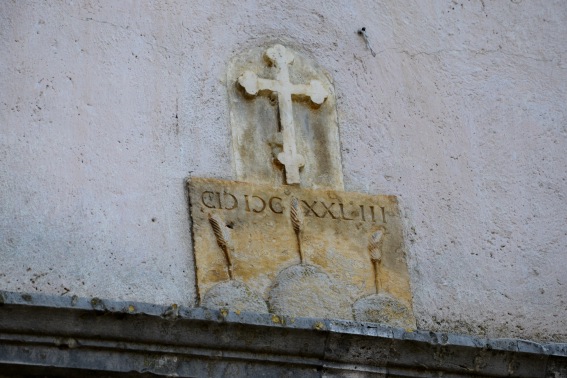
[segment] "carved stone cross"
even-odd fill
[[[294,84],[290,82],[288,65],[293,64],[294,56],[281,45],[275,45],[266,51],[266,55],[273,64],[276,70],[276,80],[260,78],[254,73],[250,71],[246,71],[238,78],[238,82],[249,95],[257,95],[259,91],[277,92],[280,120],[283,136],[283,151],[276,157],[285,168],[285,178],[287,184],[300,184],[299,169],[305,165],[305,158],[297,152],[292,104],[292,96],[300,96],[307,97],[314,103],[318,105],[322,104],[329,94],[319,80],[311,80],[309,84]]]

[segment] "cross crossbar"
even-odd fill
[[[283,151],[277,157],[278,161],[285,166],[286,184],[300,184],[299,169],[305,165],[305,158],[297,152],[294,120],[293,119],[292,96],[306,96],[314,103],[319,105],[323,103],[328,96],[328,92],[318,80],[311,80],[309,84],[292,84],[289,77],[289,65],[293,63],[294,55],[283,46],[278,44],[268,49],[265,54],[272,62],[276,70],[276,79],[259,78],[256,74],[250,71],[246,71],[239,77],[238,82],[249,95],[257,95],[259,91],[266,91],[277,93],[280,119],[283,136]]]

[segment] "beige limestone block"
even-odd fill
[[[264,307],[254,299],[254,305],[246,308],[250,298],[263,298],[270,311],[285,315],[296,316],[353,319],[353,304],[358,301],[359,314],[373,314],[367,319],[360,315],[357,320],[389,319],[388,325],[415,324],[412,309],[412,299],[406,262],[400,215],[396,197],[387,195],[371,195],[330,190],[302,189],[296,186],[271,186],[213,179],[194,178],[189,181],[189,188],[198,292],[203,306],[221,303],[230,308],[253,312]],[[405,316],[402,320],[379,314],[382,309],[366,308],[381,301],[359,300],[378,294],[387,295],[390,299],[388,306],[395,305],[402,310],[394,312]],[[239,287],[238,293],[227,292],[227,298],[223,298],[218,285]],[[211,289],[215,291],[215,302],[209,300]],[[236,304],[230,305],[233,297],[238,299]],[[238,284],[225,284],[237,280]],[[375,264],[378,254],[380,264]]]

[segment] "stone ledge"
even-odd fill
[[[0,291],[0,370],[2,374],[83,375],[135,375],[139,374],[193,376],[343,376],[426,377],[442,375],[446,377],[469,376],[567,377],[567,344],[542,344],[516,339],[483,339],[460,335],[420,331],[413,332],[367,323],[300,318],[294,319],[283,316],[243,313],[151,304],[35,294],[26,294]]]

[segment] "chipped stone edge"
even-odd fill
[[[191,359],[196,359],[211,369],[210,364],[228,363],[247,362],[246,374],[250,374],[252,365],[257,364],[260,369],[276,369],[265,365],[268,361],[291,369],[293,365],[314,368],[318,371],[339,372],[362,371],[399,376],[426,376],[432,371],[447,372],[457,376],[480,373],[492,376],[509,376],[509,360],[516,364],[516,376],[545,376],[555,372],[567,372],[567,343],[539,343],[518,339],[488,339],[462,335],[418,330],[410,332],[397,328],[362,322],[307,318],[293,318],[286,316],[194,308],[173,304],[169,306],[136,302],[117,301],[97,298],[85,298],[0,291],[0,353],[0,366],[37,366],[63,369],[94,369],[88,363],[92,349],[108,348],[115,354],[151,353],[154,357],[159,354],[176,353],[191,361],[191,369],[201,366]],[[134,359],[121,359],[122,366],[100,366],[103,371],[141,371],[159,374],[185,374],[180,363],[137,366]],[[49,353],[64,354],[73,348],[83,354],[84,360],[76,356],[71,364],[58,357],[49,362],[31,359],[28,352],[25,358],[10,348],[15,343],[29,351],[50,344],[50,339],[53,345]],[[109,336],[108,329],[123,325],[129,318],[145,325],[152,336],[145,337],[143,332],[126,332],[117,336],[121,341],[118,347],[114,336]],[[174,333],[152,333],[152,329],[162,328],[173,323],[185,331],[199,335],[180,342]],[[74,327],[66,328],[65,319],[80,320]],[[489,364],[477,364],[479,355],[489,359]],[[236,341],[233,336],[251,336],[244,342]],[[272,338],[270,348],[263,349],[266,337]],[[218,332],[227,335],[226,341],[218,340]],[[41,321],[33,322],[34,313],[41,314]],[[375,350],[372,354],[365,349],[369,342]],[[438,357],[440,348],[444,349],[443,358]],[[162,345],[168,345],[171,349],[166,353]],[[105,323],[96,320],[104,315]],[[299,352],[309,344],[309,350]],[[93,345],[93,331],[97,336]],[[364,362],[359,357],[365,353]]]

